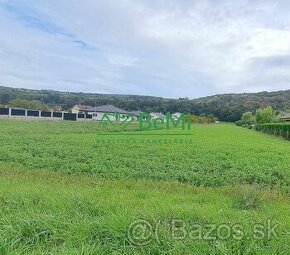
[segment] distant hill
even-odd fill
[[[36,90],[13,88],[0,86],[0,104],[7,105],[13,100],[18,99],[33,100],[37,100],[50,107],[55,106],[60,106],[65,110],[69,109],[76,104],[84,104],[93,106],[96,102],[97,105],[108,104],[112,104],[118,107],[128,110],[140,110],[152,112],[190,112],[199,115],[207,115],[212,114],[223,121],[237,121],[245,111],[254,111],[260,107],[271,105],[276,110],[281,111],[290,109],[290,90],[273,92],[248,93],[238,94],[224,94],[195,99],[182,98],[176,99],[170,99],[159,97],[131,95],[98,94],[86,93],[81,93],[61,92],[49,90]]]

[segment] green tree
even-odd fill
[[[257,110],[255,115],[257,124],[268,123],[274,122],[273,121],[275,117],[275,113],[272,107],[270,106],[269,106],[265,108],[264,109],[260,108]]]
[[[247,112],[243,113],[241,120],[241,123],[244,125],[253,125],[255,123],[255,119],[252,113],[253,112]]]
[[[50,109],[44,104],[37,100],[31,100],[17,99],[13,99],[9,104],[10,107],[14,107],[21,108],[30,109],[41,110],[46,111]]]
[[[217,120],[213,114],[209,114],[207,117],[208,123],[215,123],[216,119]]]

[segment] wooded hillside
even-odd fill
[[[281,111],[290,109],[290,90],[285,91],[235,94],[225,94],[212,96],[196,99],[181,98],[177,99],[169,99],[165,98],[148,96],[126,95],[79,93],[61,92],[49,90],[35,90],[12,88],[0,86],[0,104],[5,105],[9,105],[12,100],[18,99],[39,101],[41,103],[50,107],[61,106],[63,110],[67,110],[76,104],[84,104],[93,106],[95,102],[99,105],[106,104],[112,104],[118,107],[128,110],[139,110],[151,112],[190,112],[199,115],[207,115],[212,114],[223,121],[235,121],[240,119],[242,114],[247,111],[255,112],[258,108],[271,105],[276,110]]]

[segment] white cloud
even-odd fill
[[[57,90],[109,93],[144,94],[171,97],[195,97],[226,92],[245,92],[249,91],[289,89],[290,71],[277,58],[290,56],[290,18],[287,14],[290,10],[290,3],[286,1],[217,1],[161,0],[157,1],[109,0],[85,0],[81,2],[76,0],[50,0],[37,2],[30,0],[24,2],[19,0],[1,0],[0,5],[0,84],[18,87],[59,89]]]

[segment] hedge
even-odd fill
[[[290,140],[290,123],[268,123],[266,124],[261,124],[256,126],[256,130],[273,135],[283,137],[289,140]]]

